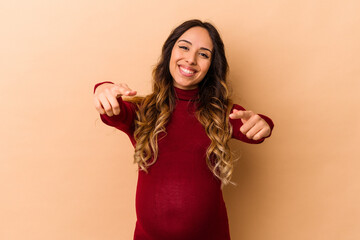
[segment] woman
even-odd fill
[[[249,143],[260,143],[270,136],[273,126],[271,119],[263,115],[257,114],[231,102],[229,98],[226,77],[228,69],[223,43],[216,29],[209,23],[190,19],[174,29],[163,45],[161,57],[153,72],[153,93],[144,97],[135,97],[136,93],[125,84],[115,84],[108,82],[97,83],[94,90],[94,102],[103,122],[126,133],[135,147],[134,162],[138,164],[139,170],[136,198],[136,207],[137,219],[134,240],[178,239],[185,240],[197,239],[216,240],[229,240],[230,236],[226,209],[222,194],[222,187],[230,182],[233,169],[233,161],[228,144],[229,139],[234,138]],[[122,96],[130,97],[125,101]]]

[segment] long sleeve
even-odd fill
[[[131,135],[132,136],[134,132],[134,121],[136,113],[135,114],[136,109],[136,105],[130,102],[125,101],[121,97],[117,98],[120,108],[120,114],[109,117],[108,115],[104,114],[100,114],[100,117],[103,122],[108,125],[116,128],[124,132],[132,139]],[[104,83],[113,83],[111,82],[103,82],[96,84],[94,87],[94,94],[96,89],[99,85],[100,85]]]
[[[240,130],[240,128],[243,124],[241,120],[242,119],[233,119],[229,118],[229,120],[231,124],[233,127],[233,133],[232,138],[236,138],[235,139],[248,143],[255,144],[263,143],[262,142],[266,139],[264,138],[257,140],[253,140],[246,137]],[[264,115],[260,114],[257,114],[268,123],[270,127],[271,131],[270,135],[267,137],[266,138],[270,137],[271,134],[274,127],[274,124],[272,120],[268,117]],[[233,109],[241,110],[245,111],[245,108],[237,104],[234,104],[231,111],[232,113]]]
[[[104,123],[108,125],[116,128],[124,132],[129,135],[129,134],[132,135],[134,131],[134,127],[135,111],[136,106],[132,103],[124,101],[120,96],[119,98],[117,98],[120,108],[120,114],[109,117],[108,115],[104,114],[100,114],[101,119]]]

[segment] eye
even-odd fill
[[[186,50],[189,50],[189,48],[185,46],[181,45],[179,45],[179,48]]]
[[[200,53],[201,56],[207,59],[210,57],[208,55],[204,53]]]

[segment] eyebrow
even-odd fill
[[[182,42],[182,41],[187,43],[191,45],[193,44],[191,42],[187,40],[182,39],[177,42]],[[209,51],[211,53],[213,52],[209,49],[204,47],[202,47],[200,49]]]

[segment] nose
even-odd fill
[[[188,52],[187,57],[187,59],[186,60],[189,65],[196,65],[196,53],[194,52]]]

